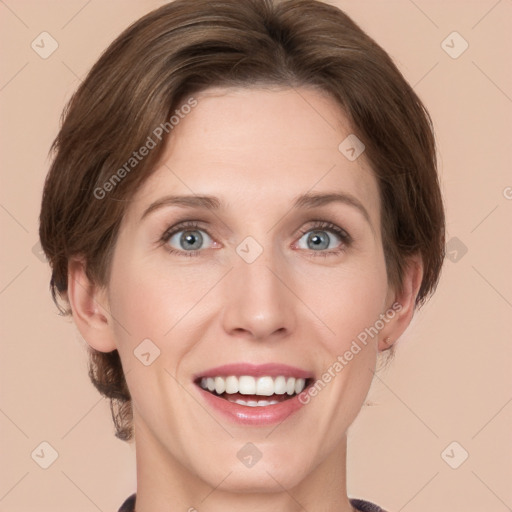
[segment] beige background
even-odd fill
[[[348,495],[372,500],[393,512],[429,511],[502,512],[512,509],[512,436],[511,336],[512,288],[510,267],[512,242],[510,224],[512,213],[511,133],[512,95],[511,52],[512,0],[332,1],[342,8],[389,52],[431,112],[437,133],[442,186],[446,204],[449,253],[437,293],[415,319],[399,343],[396,361],[376,378],[369,397],[377,406],[365,407],[350,430]],[[164,2],[157,0],[64,1],[0,0],[0,34],[2,49],[0,80],[2,183],[0,195],[0,221],[2,241],[0,287],[1,329],[0,461],[0,512],[71,511],[75,512],[116,511],[124,499],[136,489],[134,448],[114,437],[108,402],[99,396],[87,377],[84,343],[71,321],[59,317],[48,292],[49,268],[37,251],[39,207],[43,181],[48,168],[47,151],[56,134],[62,108],[102,50],[131,22]],[[42,31],[48,31],[60,46],[51,56],[43,60],[30,46]],[[46,440],[59,454],[49,469],[42,469],[31,455]],[[455,36],[441,44],[455,30],[470,46],[456,59],[446,54],[461,51],[463,42]],[[464,449],[470,455],[458,469],[450,468],[461,460]],[[454,440],[457,444],[441,455]]]

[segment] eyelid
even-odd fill
[[[201,221],[185,220],[183,221],[179,221],[166,229],[161,237],[162,240],[166,239],[167,240],[172,236],[178,232],[188,230],[201,230],[207,232],[207,228],[201,225]],[[208,234],[211,239],[211,236],[208,232]]]
[[[300,237],[293,242],[293,248],[303,236],[308,233],[316,230],[330,232],[339,237],[342,243],[342,248],[333,250],[310,251],[315,256],[325,256],[344,253],[353,243],[353,239],[348,231],[333,222],[321,219],[311,219],[306,226],[301,227],[293,238]],[[219,244],[203,224],[210,224],[202,221],[190,220],[183,220],[177,222],[165,230],[159,241],[160,245],[167,245],[167,242],[176,234],[182,231],[192,231],[196,230],[205,232],[214,244]],[[166,247],[167,252],[187,256],[194,256],[206,250],[207,249],[198,249],[188,251]]]
[[[343,228],[332,222],[318,219],[319,220],[313,220],[311,221],[314,225],[307,227],[303,227],[299,229],[299,234],[303,235],[311,231],[320,230],[331,231],[338,235],[339,237],[348,242],[352,242],[352,238],[348,231]]]

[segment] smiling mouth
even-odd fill
[[[311,385],[314,379],[310,378],[298,378],[281,376],[273,377],[268,376],[256,377],[244,375],[242,376],[234,376],[200,377],[194,381],[200,388],[218,397],[237,404],[255,407],[271,405],[277,404],[292,399]]]

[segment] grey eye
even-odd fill
[[[303,249],[318,250],[323,250],[333,247],[328,247],[331,240],[331,237],[338,238],[341,242],[341,238],[337,235],[326,230],[320,229],[315,229],[303,235],[299,241],[299,248]],[[306,247],[301,246],[301,241],[306,237]]]
[[[177,244],[177,249],[186,251],[193,250],[198,250],[202,248],[203,242],[205,237],[202,235],[203,232],[207,239],[211,238],[202,230],[195,230],[185,229],[177,232],[169,238],[169,244]]]

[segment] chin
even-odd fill
[[[213,487],[226,492],[243,493],[253,493],[280,492],[284,489],[290,489],[300,484],[301,481],[307,477],[307,464],[296,461],[292,461],[288,458],[269,457],[264,460],[264,455],[252,467],[248,467],[238,460],[231,466],[226,465],[222,469],[218,469],[208,475],[204,475],[204,480]],[[218,482],[222,482],[221,486]]]

